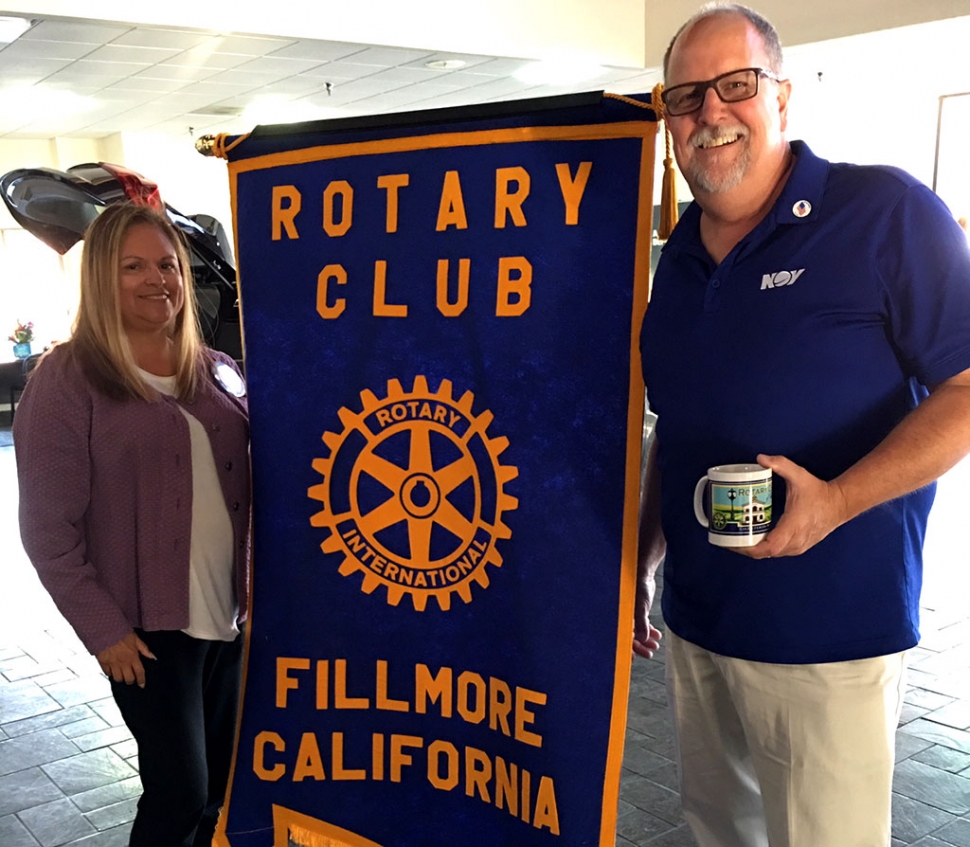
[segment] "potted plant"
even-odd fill
[[[31,355],[31,342],[34,338],[33,323],[29,321],[24,323],[18,319],[17,326],[8,339],[14,342],[13,351],[15,356],[20,359],[24,359]]]

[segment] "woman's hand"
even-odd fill
[[[129,685],[135,683],[141,688],[145,688],[145,671],[141,660],[142,656],[152,659],[156,659],[145,643],[132,631],[131,633],[117,643],[99,652],[96,657],[104,673],[110,678],[117,682],[124,682]]]

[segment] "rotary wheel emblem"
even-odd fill
[[[509,538],[512,532],[502,521],[503,513],[517,508],[518,500],[504,491],[505,484],[519,475],[516,466],[501,465],[498,458],[509,445],[506,437],[490,438],[486,434],[493,417],[490,411],[473,414],[473,394],[466,391],[458,401],[452,399],[452,383],[444,379],[436,392],[429,391],[425,376],[415,376],[412,392],[404,391],[398,380],[390,380],[383,401],[370,390],[361,391],[361,412],[340,408],[341,433],[324,432],[323,439],[330,456],[313,460],[313,468],[323,476],[323,482],[309,488],[307,496],[322,503],[322,509],[311,517],[311,525],[331,530],[320,546],[325,553],[343,553],[339,574],[363,573],[362,590],[367,594],[384,585],[389,605],[398,605],[406,592],[417,611],[424,611],[429,597],[433,596],[442,610],[449,610],[453,592],[468,604],[472,599],[471,582],[485,588],[490,584],[486,566],[503,564],[495,540]]]

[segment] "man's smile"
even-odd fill
[[[702,142],[699,146],[705,149],[710,149],[720,147],[734,142],[741,138],[740,134],[732,137],[723,137],[712,139],[706,142]]]
[[[694,148],[706,150],[716,149],[736,142],[748,136],[746,131],[742,126],[728,127],[713,126],[700,129],[692,137],[690,143]]]

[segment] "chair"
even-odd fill
[[[20,361],[20,372],[15,379],[11,382],[9,390],[10,406],[10,422],[12,427],[15,411],[16,403],[22,394],[25,388],[27,379],[34,368],[44,353],[33,353]]]

